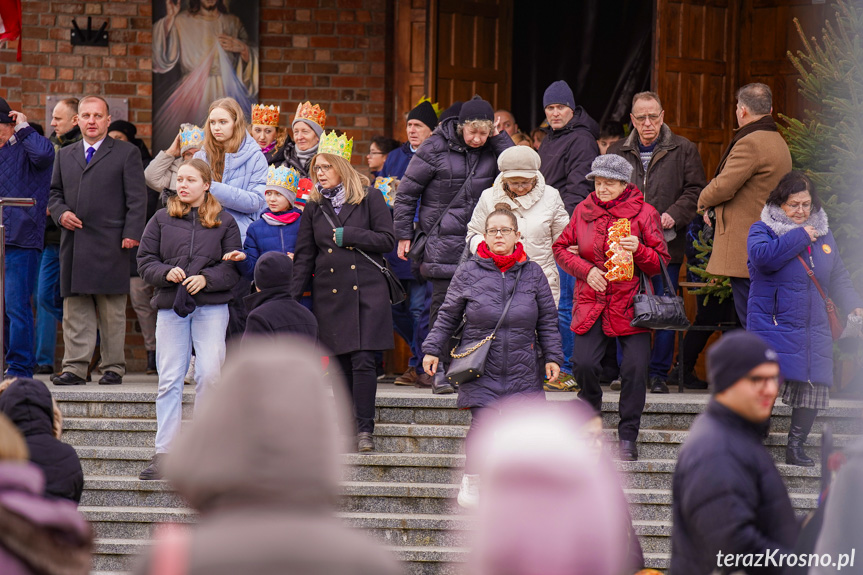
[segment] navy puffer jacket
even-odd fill
[[[557,308],[547,279],[541,267],[526,257],[504,273],[499,270],[492,260],[473,255],[457,269],[433,328],[423,344],[422,351],[441,358],[450,353],[449,340],[464,316],[466,320],[462,342],[473,344],[490,335],[501,316],[507,301],[514,288],[518,270],[522,269],[516,293],[508,313],[490,346],[484,375],[475,381],[459,386],[458,408],[485,407],[505,396],[542,393],[542,374],[545,367],[538,362],[554,362],[562,366],[563,359],[561,339],[557,324]]]
[[[294,253],[296,246],[296,241],[299,228],[299,216],[295,222],[285,225],[270,225],[263,216],[249,226],[243,246],[243,250],[246,255],[246,259],[237,263],[237,268],[243,277],[251,281],[254,279],[254,268],[259,258],[265,253],[272,251],[283,253]],[[303,212],[295,207],[287,211],[299,215]],[[263,214],[272,213],[270,209],[266,209]],[[281,215],[288,212],[281,212],[277,215]]]
[[[513,145],[511,138],[504,132],[492,137],[480,148],[469,148],[457,133],[458,118],[453,117],[442,121],[429,138],[423,142],[412,159],[399,185],[394,204],[394,230],[398,240],[413,239],[417,201],[420,202],[418,226],[429,235],[420,271],[426,278],[447,279],[452,278],[464,249],[467,230],[474,209],[483,191],[492,185],[498,173],[497,156],[504,150]],[[449,210],[434,231],[430,229],[469,178],[468,188]]]
[[[831,386],[833,382],[833,343],[825,303],[797,256],[801,255],[826,293],[836,304],[840,318],[863,306],[863,301],[855,290],[841,258],[823,210],[813,213],[808,224],[814,226],[820,235],[813,244],[802,226],[791,225],[780,206],[766,205],[762,212],[761,220],[751,226],[748,238],[749,273],[751,280],[747,320],[748,330],[759,335],[777,352],[782,373],[785,379]]]

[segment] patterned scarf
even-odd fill
[[[526,256],[521,242],[517,243],[512,254],[508,255],[498,255],[491,252],[486,242],[482,241],[478,246],[477,251],[477,255],[486,259],[492,259],[495,264],[503,273],[512,268],[514,264],[525,260]]]
[[[329,189],[324,188],[317,182],[315,185],[318,192],[324,197],[330,200],[337,215],[340,213],[341,208],[345,202],[346,196],[344,188],[342,183],[338,184],[335,188]]]
[[[297,212],[286,212],[281,214],[265,213],[262,217],[268,225],[277,226],[282,226],[291,224],[298,220],[301,216],[301,214]]]

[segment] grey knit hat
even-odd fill
[[[591,172],[586,175],[586,179],[590,180],[594,180],[597,176],[610,179],[618,180],[629,183],[632,173],[632,167],[628,161],[621,156],[614,154],[604,154],[596,157],[591,166]]]

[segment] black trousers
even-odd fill
[[[431,279],[432,289],[432,295],[430,311],[429,329],[433,328],[439,310],[444,302],[448,288],[451,282],[451,279]]]
[[[733,299],[727,299],[720,304],[717,298],[711,297],[708,301],[707,305],[703,305],[703,297],[698,295],[696,317],[693,325],[703,326],[737,322],[738,318]],[[715,332],[696,330],[686,331],[683,341],[682,361],[685,374],[693,370],[700,354],[704,349],[709,339]]]
[[[745,329],[747,328],[748,298],[750,289],[750,278],[743,278],[731,277],[730,280],[734,303],[741,326]]]
[[[375,403],[377,384],[375,365],[375,351],[356,351],[350,353],[336,356],[336,361],[331,363],[332,368],[340,370],[346,383],[345,390],[355,418],[357,433],[374,432]],[[339,386],[334,386],[334,392],[338,392]]]
[[[243,300],[247,296],[251,293],[251,282],[241,277],[237,284],[231,289],[232,299],[228,302],[229,320],[227,330],[226,339],[230,341],[234,338],[242,338],[245,328],[248,312]]]
[[[618,426],[619,440],[637,441],[641,416],[645,403],[651,347],[650,333],[641,333],[617,338],[621,346],[622,358],[620,365],[621,388],[619,405],[620,421]],[[577,382],[581,387],[578,396],[592,406],[597,412],[601,414],[602,390],[600,385],[601,363],[607,349],[610,338],[602,332],[602,320],[600,317],[588,332],[582,335],[574,334],[573,365],[573,374]]]

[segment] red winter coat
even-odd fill
[[[643,193],[630,183],[626,188],[631,191],[631,197],[609,211],[597,205],[593,192],[576,207],[570,222],[553,246],[555,259],[562,268],[576,278],[571,328],[576,334],[584,334],[591,328],[598,318],[602,317],[604,333],[611,337],[624,336],[649,331],[629,326],[633,316],[632,300],[639,287],[639,270],[651,277],[661,272],[660,257],[667,264],[670,259],[660,223],[660,217],[655,208],[644,202]],[[605,272],[608,229],[614,220],[625,217],[630,220],[632,234],[639,238],[639,248],[634,252],[635,274],[630,281],[609,282],[605,292],[596,292],[586,282],[587,275],[591,268],[596,267]],[[567,247],[578,245],[578,255],[568,252]]]

